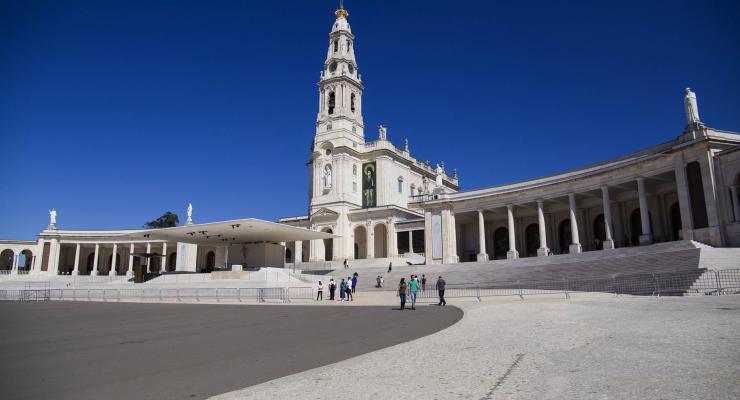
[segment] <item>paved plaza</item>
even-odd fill
[[[483,303],[469,302],[460,303],[466,314],[460,322],[436,334],[347,360],[216,397],[220,400],[235,399],[380,399],[404,397],[432,399],[740,399],[740,296],[669,297],[665,298],[595,296],[563,298],[485,299]]]
[[[458,321],[463,316],[459,308],[425,307],[414,313],[392,311],[390,306],[368,307],[323,307],[276,305],[213,305],[49,302],[39,303],[0,302],[0,334],[4,338],[0,343],[0,399],[200,399],[346,359],[433,333]]]

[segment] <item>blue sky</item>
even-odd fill
[[[135,228],[169,210],[183,217],[188,200],[193,203],[196,223],[249,216],[269,220],[307,212],[307,166],[317,107],[317,83],[324,58],[336,1],[11,1],[0,2],[0,138],[3,148],[0,207],[0,238],[32,238],[48,224],[48,208],[57,208],[60,229]],[[696,90],[701,118],[712,127],[740,132],[740,3],[736,1],[524,1],[518,2],[462,1],[347,1],[360,71],[366,88],[363,107],[367,139],[375,139],[377,124],[387,124],[389,139],[399,144],[408,136],[413,156],[459,170],[463,190],[535,177],[581,166],[672,139],[681,133],[685,123],[682,99],[686,85]]]

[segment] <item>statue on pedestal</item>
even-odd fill
[[[403,151],[408,153],[409,151],[409,142],[407,138],[404,139],[404,144]]]
[[[698,110],[697,99],[695,93],[691,91],[691,89],[687,87],[686,89],[686,94],[684,100],[685,109],[687,121],[688,125],[701,122],[700,121]]]
[[[56,223],[57,213],[55,209],[53,207],[49,212],[50,218],[49,229],[56,229]]]
[[[383,125],[379,125],[378,130],[379,136],[379,140],[387,140],[387,130],[385,126]]]
[[[192,212],[193,210],[192,205],[193,204],[189,203],[187,209],[187,216],[186,225],[191,225],[193,224],[192,219]]]

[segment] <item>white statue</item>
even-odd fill
[[[698,110],[697,101],[695,93],[690,90],[690,88],[686,88],[686,94],[684,100],[686,116],[687,120],[687,124],[699,123],[700,122]]]
[[[191,203],[189,203],[187,209],[187,219],[186,223],[189,225],[190,224],[192,224],[192,214],[193,208]]]
[[[427,176],[424,176],[423,181],[423,185],[422,183],[423,189],[423,194],[428,194],[430,193],[429,186],[429,180]]]
[[[409,151],[409,142],[407,138],[405,138],[404,141],[404,146],[403,151],[408,153]]]
[[[53,207],[49,212],[50,218],[50,222],[49,226],[54,227],[56,224],[57,213],[55,209]]]
[[[386,140],[387,134],[387,130],[385,126],[383,125],[379,125],[378,130],[379,136],[379,140]]]
[[[331,166],[327,164],[325,168],[323,180],[324,180],[324,189],[328,189],[327,190],[332,188],[332,173]]]

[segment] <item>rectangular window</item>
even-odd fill
[[[398,183],[398,192],[399,194],[403,193],[403,181],[399,180]]]

